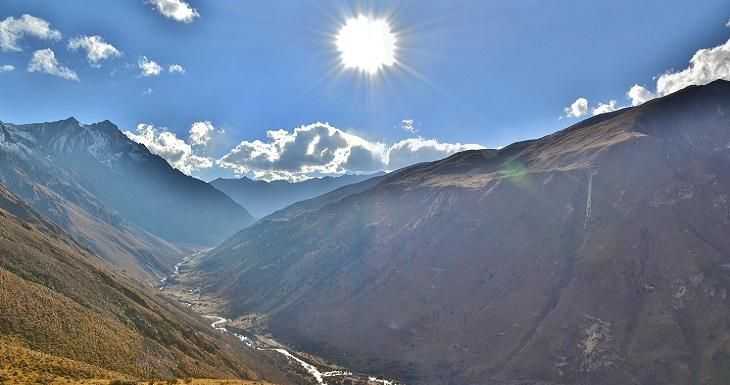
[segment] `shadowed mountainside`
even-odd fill
[[[415,384],[618,384],[725,384],[730,382],[730,297],[730,89],[729,82],[717,81],[705,86],[691,87],[640,106],[597,116],[541,139],[516,143],[500,150],[466,151],[437,162],[417,165],[292,206],[245,229],[197,261],[206,291],[227,299],[231,317],[255,311],[269,314],[274,335],[304,350],[315,352],[361,370],[387,374]]]
[[[60,226],[86,247],[139,278],[154,279],[168,272],[189,246],[212,246],[253,221],[248,212],[222,193],[203,182],[185,175],[174,169],[163,159],[150,153],[144,146],[131,141],[108,121],[86,126],[71,118],[60,122],[24,125],[0,123],[0,181],[44,216]]]

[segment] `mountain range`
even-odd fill
[[[704,86],[693,86],[642,105],[597,116],[540,139],[521,142],[500,149],[466,151],[436,162],[416,165],[334,191],[263,218],[194,261],[204,293],[224,299],[229,317],[266,314],[272,334],[295,347],[356,368],[386,374],[412,384],[730,384],[730,269],[730,82],[716,81]]]
[[[208,184],[179,172],[141,145],[131,141],[111,123],[82,124],[74,119],[27,125],[0,123],[0,377],[19,370],[31,384],[55,377],[120,379],[202,377],[266,379],[287,385],[309,377],[307,366],[283,356],[293,350],[312,362],[333,362],[361,373],[375,373],[411,384],[563,385],[664,384],[721,385],[730,383],[730,238],[730,82],[717,81],[703,86],[693,86],[637,106],[599,115],[547,136],[494,149],[464,151],[438,161],[413,165],[387,174],[323,179],[300,183],[217,180]],[[213,329],[207,321],[151,284],[179,269],[183,260],[185,275],[177,277],[186,298],[203,298],[239,332],[247,320],[262,322],[264,340],[286,342],[285,353],[242,348],[239,340]],[[256,215],[271,213],[254,222],[245,205]],[[299,370],[293,378],[281,365]]]
[[[297,202],[304,201],[337,189],[344,186],[385,174],[381,173],[358,175],[350,174],[334,177],[328,176],[320,178],[314,178],[299,182],[291,182],[283,180],[270,181],[255,180],[245,177],[236,179],[226,178],[220,178],[213,180],[210,184],[230,197],[235,201],[249,210],[254,217],[261,218]]]
[[[38,212],[61,227],[86,247],[138,278],[155,280],[171,271],[172,267],[189,249],[213,246],[252,222],[251,215],[227,196],[204,182],[186,175],[173,168],[162,158],[149,152],[146,147],[130,140],[115,126],[108,121],[87,125],[70,118],[56,122],[20,125],[0,122],[0,183],[27,202]]]

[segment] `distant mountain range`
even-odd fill
[[[290,182],[281,180],[269,182],[260,180],[253,180],[246,177],[235,179],[219,178],[210,182],[214,187],[230,196],[234,201],[247,208],[254,217],[261,218],[286,207],[294,203],[316,197],[347,185],[356,183],[385,173],[380,173],[361,175],[347,175],[332,177],[315,178],[299,182]]]
[[[183,174],[169,165],[164,159],[150,153],[144,146],[130,140],[108,121],[87,125],[71,119],[47,123],[20,125],[0,122],[0,183],[27,202],[38,212],[64,229],[83,245],[119,267],[142,279],[156,278],[166,274],[190,247],[212,246],[249,224],[253,219],[247,211],[224,194],[204,182]]]
[[[197,261],[205,292],[227,300],[230,317],[251,313],[268,314],[273,334],[300,348],[357,368],[399,378],[410,384],[730,384],[730,236],[730,82],[717,81],[705,86],[694,86],[636,107],[600,115],[540,139],[516,143],[499,150],[466,151],[436,162],[416,165],[291,206],[246,228]]]

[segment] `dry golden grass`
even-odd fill
[[[142,347],[142,338],[120,322],[103,317],[60,295],[43,286],[31,283],[21,279],[15,275],[0,268],[0,311],[3,315],[4,330],[9,330],[19,335],[23,335],[30,346],[37,350],[49,352],[85,362],[91,365],[129,372],[134,370],[135,352]]]
[[[0,384],[7,385],[35,384],[62,385],[155,385],[183,384],[200,385],[272,385],[263,381],[249,381],[229,379],[194,379],[150,380],[135,380],[124,374],[104,369],[81,362],[54,356],[29,349],[22,341],[12,338],[0,338]]]
[[[108,269],[104,262],[81,247],[56,226],[45,221],[0,186],[0,340],[4,354],[14,360],[0,358],[0,375],[6,377],[1,383],[51,383],[70,380],[112,380],[116,378],[172,378],[179,377],[210,378],[281,378],[279,371],[252,354],[239,348],[238,340],[223,337],[210,327],[208,321],[195,316],[159,293]],[[103,375],[88,368],[110,371]],[[14,341],[11,354],[11,346],[1,341]],[[114,372],[122,374],[105,376]]]
[[[103,379],[128,379],[125,375],[81,362],[65,358],[58,357],[29,349],[20,339],[8,338],[0,338],[0,384],[48,383],[62,381],[72,381],[87,380],[96,378]]]

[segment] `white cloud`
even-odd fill
[[[564,109],[565,117],[574,118],[580,118],[586,116],[590,112],[593,116],[610,112],[615,111],[621,108],[618,104],[616,100],[611,100],[606,103],[600,102],[598,104],[591,108],[589,102],[586,98],[581,97],[569,106]]]
[[[54,52],[50,49],[45,49],[41,50],[38,50],[34,52],[28,66],[28,72],[40,72],[70,80],[79,81],[78,75],[71,69],[60,64],[57,60]]]
[[[725,25],[726,27],[730,28],[730,20],[728,20]]]
[[[410,138],[398,142],[389,147],[388,152],[388,170],[393,170],[417,163],[431,161],[440,159],[461,151],[485,148],[483,146],[475,144],[447,143],[441,143],[434,139],[414,138]]]
[[[588,101],[586,98],[580,97],[573,102],[570,106],[565,108],[564,110],[567,117],[579,118],[587,114],[589,109],[588,105]]]
[[[667,95],[693,85],[704,85],[719,79],[730,81],[730,39],[723,44],[710,48],[698,49],[690,59],[687,67],[680,70],[670,70],[656,77],[654,88],[635,84],[626,92],[626,96],[631,102],[632,106],[637,106],[655,98]],[[577,117],[582,116],[582,110],[587,112],[588,102],[584,98],[580,98],[572,105],[564,110],[569,117]],[[600,114],[619,107],[610,104],[601,104],[593,110],[594,115],[598,110]],[[727,26],[730,27],[730,20]]]
[[[315,123],[295,128],[292,132],[285,130],[271,130],[267,132],[267,141],[243,141],[221,159],[220,166],[232,169],[239,174],[251,174],[259,178],[268,173],[274,173],[292,180],[310,174],[334,174],[346,172],[345,164],[353,172],[382,169],[385,164],[385,146],[380,143],[371,143],[357,136],[346,133],[325,123]]]
[[[157,11],[164,16],[179,22],[190,23],[196,18],[200,16],[197,10],[193,8],[186,2],[182,0],[148,0],[153,5],[154,5]]]
[[[627,92],[627,97],[631,100],[632,106],[636,106],[644,103],[647,101],[652,99],[656,97],[656,95],[643,86],[636,84]]]
[[[159,76],[161,74],[162,68],[158,63],[154,61],[149,59],[145,55],[138,59],[138,67],[141,71],[140,75],[147,77]]]
[[[635,85],[626,93],[634,106],[639,105],[654,98],[664,96],[692,85],[703,85],[719,79],[730,80],[730,39],[725,43],[715,47],[697,50],[690,60],[688,67],[678,71],[669,71],[659,76],[656,80],[655,90],[653,91],[640,85]]]
[[[675,72],[668,72],[662,75],[657,79],[656,90],[656,94],[660,96],[669,94],[691,85],[703,85],[718,79],[730,80],[730,39],[727,42],[719,46],[707,49],[701,49],[696,52],[690,60],[689,66],[681,71]]]
[[[12,65],[1,65],[0,68],[0,73],[6,72],[10,72],[15,70],[15,67]]]
[[[176,168],[182,172],[189,175],[195,171],[212,167],[214,163],[213,159],[207,157],[194,155],[192,146],[183,140],[178,138],[175,133],[171,132],[164,128],[158,128],[153,125],[144,123],[139,123],[135,132],[125,131],[124,134],[131,140],[146,146],[151,153],[158,155],[166,160],[171,166]]]
[[[189,133],[189,140],[191,145],[198,146],[204,146],[208,144],[211,140],[213,135],[217,133],[223,133],[223,129],[216,129],[210,121],[201,121],[192,123]]]
[[[169,65],[168,70],[169,73],[175,73],[184,74],[185,72],[185,70],[183,66],[178,64],[171,64],[173,65]]]
[[[615,111],[620,108],[617,104],[617,100],[611,100],[607,103],[599,103],[594,109],[593,107],[592,113],[594,116],[597,115]]]
[[[153,91],[152,88],[148,88],[141,93],[146,96],[152,95]]]
[[[383,170],[392,170],[416,163],[437,160],[448,156],[456,152],[484,147],[474,144],[442,143],[432,139],[416,138],[405,139],[389,146],[384,143],[369,141],[359,136],[345,132],[326,123],[316,123],[299,127],[292,130],[268,130],[266,140],[243,141],[218,160],[209,155],[211,141],[215,141],[214,135],[224,133],[208,121],[200,121],[192,123],[187,141],[179,138],[174,132],[141,122],[135,131],[126,131],[125,135],[134,141],[143,144],[153,153],[165,158],[170,165],[189,175],[215,167],[231,170],[238,175],[246,175],[265,180],[279,180],[298,181],[324,175],[338,175],[346,173],[368,173]]]
[[[415,128],[414,124],[414,120],[412,119],[405,119],[401,121],[401,128],[405,131],[409,132],[410,133],[416,133],[419,131]]]
[[[58,30],[51,28],[50,23],[42,19],[27,14],[23,14],[20,18],[8,17],[0,22],[0,50],[5,51],[23,51],[18,42],[25,36],[30,36],[45,40],[52,40],[56,41],[61,39],[62,35]]]
[[[88,61],[93,65],[98,65],[99,62],[107,59],[121,56],[121,52],[115,47],[104,40],[101,36],[95,35],[91,36],[81,36],[71,39],[68,44],[68,48],[75,51],[79,49],[85,50]]]
[[[293,131],[281,130],[268,130],[266,140],[243,141],[217,162],[222,167],[230,169],[240,175],[249,175],[261,179],[287,179],[293,181],[321,175],[333,175],[345,173],[362,173],[383,170],[391,170],[415,163],[439,159],[459,151],[483,147],[472,144],[458,144],[441,143],[433,139],[413,138],[404,140],[388,146],[384,143],[369,141],[359,136],[345,132],[326,123],[318,123],[297,127]]]

